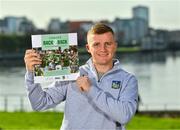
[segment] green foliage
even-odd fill
[[[31,36],[27,35],[28,36],[24,36],[8,35],[0,35],[0,52],[24,52],[26,49],[31,48]]]
[[[121,46],[117,48],[117,52],[137,52],[141,51],[141,48],[139,47],[121,47]],[[81,53],[87,53],[87,50],[84,48],[78,48],[78,52]]]
[[[10,52],[8,51],[15,52],[20,52],[24,51],[23,52],[27,49],[32,48],[31,45],[31,36],[29,35],[22,36],[12,35],[0,35],[0,52]],[[120,46],[117,50],[117,52],[133,52],[140,51],[140,48],[138,47],[122,47]],[[80,48],[78,49],[79,53],[87,53],[87,50],[84,48]]]

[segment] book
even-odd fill
[[[40,57],[43,63],[39,65],[35,65],[34,70],[34,82],[37,83],[49,82],[60,81],[76,80],[79,75],[79,63],[77,43],[77,33],[65,33],[63,34],[53,34],[35,35],[31,35],[32,45],[32,47],[36,52],[40,54]]]

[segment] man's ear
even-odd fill
[[[86,49],[90,54],[90,50],[88,42],[86,45]]]
[[[115,42],[115,49],[116,51],[118,47],[118,43],[116,42]]]

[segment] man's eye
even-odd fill
[[[93,46],[99,46],[99,43],[94,43]]]
[[[107,47],[108,46],[111,46],[113,44],[110,42],[106,42]]]

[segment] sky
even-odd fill
[[[128,18],[132,18],[132,8],[139,5],[148,7],[149,9],[150,27],[157,29],[180,30],[180,0],[0,0],[0,20],[7,16],[18,16],[16,17],[26,16],[30,20],[32,20],[35,25],[39,28],[46,28],[51,18],[59,18],[63,22],[69,20],[73,21],[82,20],[91,20],[95,21],[104,20],[108,20],[111,22],[116,18],[126,19]]]

